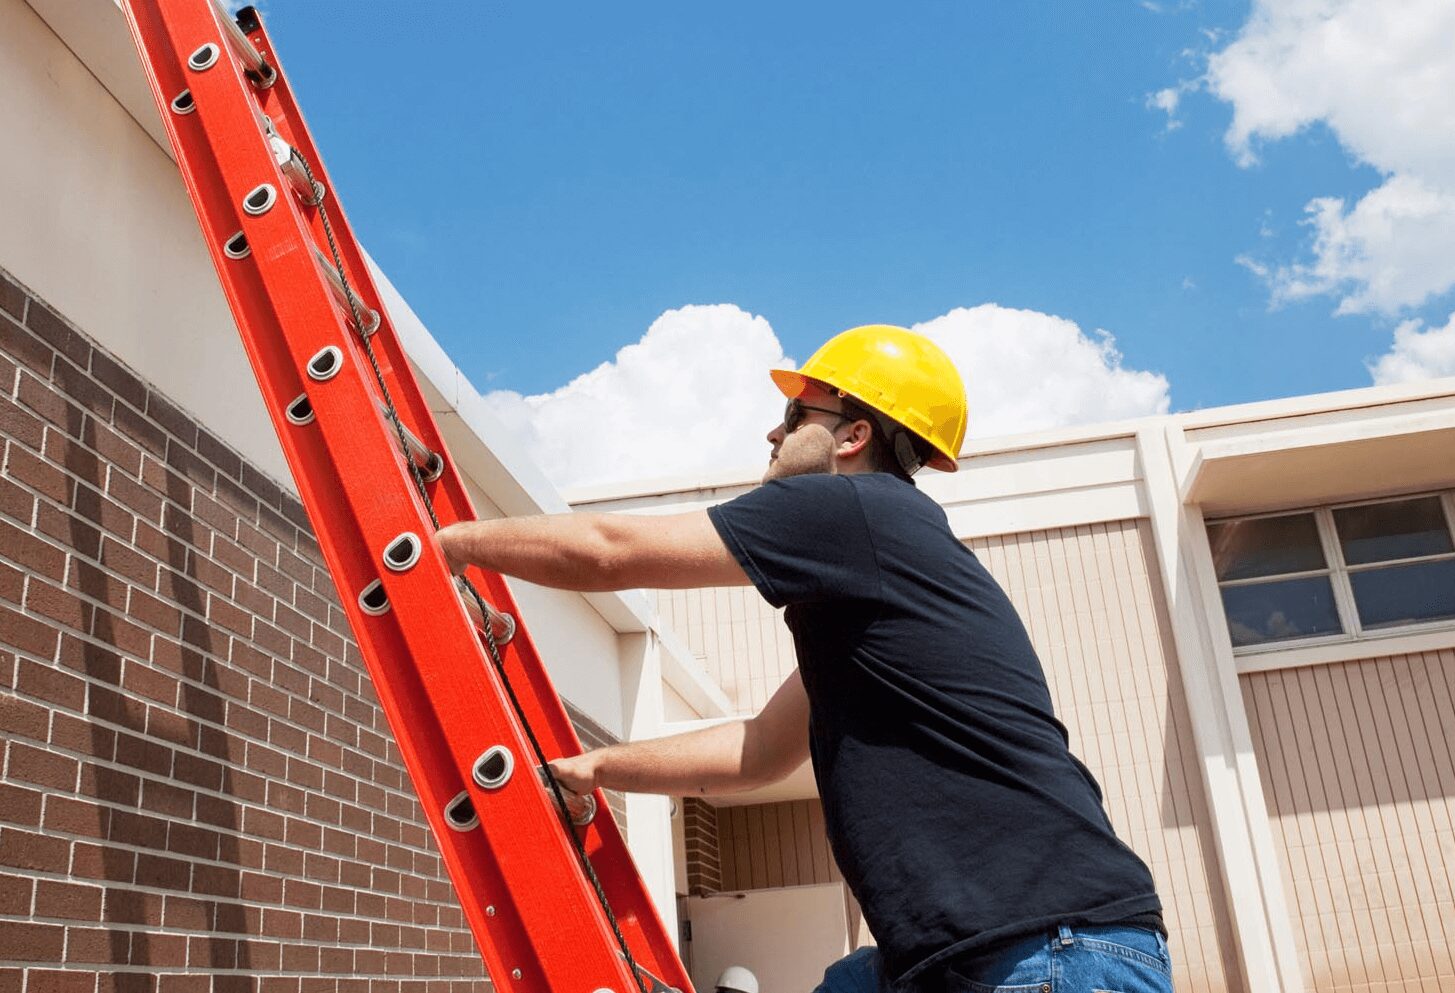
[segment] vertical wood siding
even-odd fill
[[[1149,864],[1165,906],[1179,993],[1242,990],[1242,980],[1178,664],[1146,522],[1133,520],[971,540],[969,544],[1006,590],[1026,624],[1043,663],[1059,717],[1067,725],[1074,753],[1086,763],[1103,787],[1107,810],[1119,835]]]
[[[657,606],[668,627],[686,639],[689,647],[721,687],[739,713],[757,712],[797,664],[791,637],[782,619],[782,611],[771,608],[752,587],[656,592]]]
[[[717,830],[721,854],[722,885],[725,891],[759,889],[843,881],[829,850],[820,802],[816,799],[718,808]]]
[[[1309,990],[1336,990],[1348,993],[1455,990],[1455,744],[1455,650],[1244,675],[1241,682],[1287,892],[1293,906],[1295,934]]]

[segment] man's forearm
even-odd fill
[[[674,795],[693,795],[737,792],[759,786],[771,779],[770,764],[757,755],[749,723],[736,721],[668,737],[612,745],[560,763],[572,777],[589,776],[591,781],[578,784],[622,791]]]
[[[440,531],[439,540],[456,572],[469,564],[545,586],[583,591],[600,591],[612,589],[611,563],[598,514],[564,514],[464,522]]]

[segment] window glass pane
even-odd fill
[[[1233,645],[1241,646],[1338,633],[1342,631],[1329,579],[1326,575],[1296,579],[1227,587],[1221,590]]]
[[[1438,496],[1375,504],[1340,509],[1332,512],[1346,562],[1352,565],[1449,552],[1453,550],[1449,529]]]
[[[1278,575],[1326,568],[1314,515],[1309,513],[1217,523],[1208,528],[1217,577],[1219,581]]]
[[[1455,618],[1455,559],[1351,572],[1350,579],[1361,623],[1365,629],[1393,625]]]

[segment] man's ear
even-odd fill
[[[846,459],[851,458],[863,452],[873,438],[873,427],[867,420],[860,419],[851,423],[848,432],[839,443],[836,454],[839,459]]]

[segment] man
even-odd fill
[[[756,717],[674,737],[611,746],[552,764],[566,786],[686,795],[744,790],[781,779],[811,756],[834,855],[879,944],[829,967],[821,991],[925,990],[1162,993],[1172,990],[1160,902],[1145,864],[1114,836],[1092,774],[1068,752],[1065,728],[1055,719],[1043,673],[1023,626],[1001,589],[948,527],[942,508],[918,491],[910,478],[922,464],[953,472],[967,421],[963,387],[950,359],[927,339],[899,327],[870,326],[849,330],[827,342],[799,372],[773,370],[773,379],[789,399],[783,422],[767,435],[772,451],[762,487],[707,511],[664,517],[583,514],[462,524],[440,531],[439,543],[454,568],[471,563],[541,584],[577,590],[753,585],[774,606],[784,606],[800,665]]]

